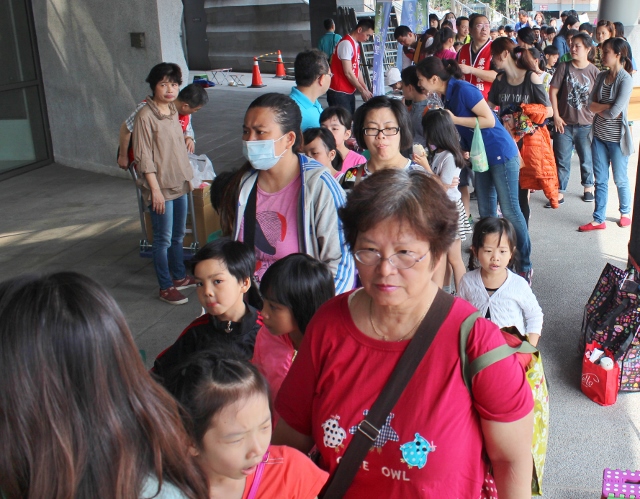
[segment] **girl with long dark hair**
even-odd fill
[[[126,499],[145,498],[200,499],[208,496],[206,479],[189,452],[189,439],[182,424],[177,405],[168,393],[152,380],[145,368],[120,308],[104,288],[88,277],[68,272],[39,277],[28,276],[11,279],[0,284],[0,378],[3,384],[0,393],[0,439],[4,449],[0,456],[0,495],[6,499]]]

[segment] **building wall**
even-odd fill
[[[299,0],[260,1],[240,0],[205,0],[205,9],[207,20],[207,37],[209,45],[209,59],[212,68],[231,67],[235,71],[252,72],[253,57],[281,50],[285,63],[294,61],[297,52],[311,48],[311,39],[309,17],[309,5]],[[261,63],[261,73],[275,73],[275,64]]]
[[[116,165],[119,126],[139,102],[150,92],[148,86],[144,81],[151,67],[162,61],[178,63],[187,75],[187,67],[181,43],[182,4],[180,0],[154,0],[143,2],[120,1],[109,3],[99,0],[33,0],[32,2],[55,160],[61,164],[116,175],[126,175]],[[146,48],[132,48],[130,32],[145,32]]]

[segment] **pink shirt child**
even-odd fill
[[[257,334],[252,362],[268,381],[271,391],[272,404],[273,403],[288,372],[295,356],[296,350],[288,334],[277,336],[270,333],[266,326],[262,326]],[[274,426],[279,418],[275,411],[272,417]]]
[[[343,163],[342,168],[340,174],[344,173],[350,168],[357,165],[363,164],[367,162],[366,158],[352,150],[350,150],[346,157],[343,159]]]

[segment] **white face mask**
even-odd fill
[[[253,168],[260,170],[268,170],[277,164],[281,157],[286,153],[286,148],[281,155],[276,156],[275,151],[275,143],[283,138],[286,134],[278,139],[273,139],[249,141],[243,141],[243,156],[249,161]]]

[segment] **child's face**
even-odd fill
[[[160,82],[155,85],[153,97],[155,101],[160,103],[167,104],[174,101],[178,97],[179,91],[179,84],[176,82],[170,82],[166,76]]]
[[[347,130],[347,129],[340,121],[335,115],[329,119],[321,123],[321,126],[330,130],[334,136],[337,146],[340,147],[344,142],[350,138],[351,134],[351,130]]]
[[[268,448],[272,433],[271,415],[267,396],[263,394],[255,394],[249,397],[245,397],[226,407],[213,417],[210,425],[202,440],[200,447],[193,451],[209,478],[229,478],[235,480],[244,480],[256,470]]]
[[[555,65],[559,57],[559,54],[554,54],[552,55],[546,55],[547,66],[550,67],[556,66]]]
[[[207,312],[222,321],[236,320],[244,315],[245,307],[243,296],[248,290],[250,286],[250,281],[247,277],[243,282],[239,282],[234,276],[230,274],[225,264],[220,259],[208,259],[197,264],[194,275],[197,281],[197,293],[200,302]]]
[[[509,245],[507,237],[503,234],[502,238],[499,239],[499,233],[490,233],[485,235],[483,246],[479,248],[476,256],[484,275],[491,275],[503,272],[508,266],[512,257],[512,251]]]
[[[329,168],[332,168],[332,161],[335,157],[337,151],[329,151],[327,147],[321,138],[318,137],[304,146],[303,151],[305,155],[316,160],[321,164]]]
[[[264,324],[272,335],[279,336],[294,333],[301,333],[290,309],[283,305],[268,299],[263,299],[263,308],[261,312]]]

